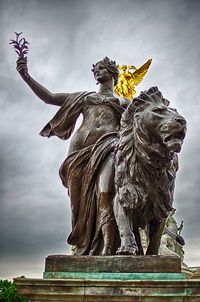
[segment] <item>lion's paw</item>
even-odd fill
[[[138,250],[137,247],[133,246],[122,246],[119,248],[118,249],[116,253],[118,255],[136,255],[138,254]]]

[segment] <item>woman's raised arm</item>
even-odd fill
[[[23,79],[29,86],[36,95],[43,101],[48,104],[54,105],[61,106],[69,95],[71,93],[52,93],[39,83],[32,78],[29,74],[28,71],[27,63],[27,59],[23,57],[19,57],[17,61],[17,66],[16,68],[19,73]]]

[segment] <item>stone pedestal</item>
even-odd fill
[[[181,273],[181,262],[180,258],[172,256],[107,256],[81,256],[51,255],[46,257],[45,264],[45,271],[44,275],[53,272],[70,272],[105,273]]]
[[[148,280],[134,281],[126,280],[122,281],[116,280],[92,280],[76,279],[72,280],[68,279],[20,279],[15,279],[18,288],[21,293],[28,297],[31,302],[41,302],[45,301],[64,302],[120,302],[194,302],[200,302],[200,280],[154,280],[152,281]]]
[[[188,280],[185,274],[181,273],[181,262],[179,258],[173,257],[149,256],[111,256],[107,257],[99,256],[70,256],[56,255],[56,256],[47,256],[45,266],[44,279],[33,279],[19,278],[15,279],[19,292],[28,297],[31,302],[53,301],[56,302],[63,301],[78,302],[99,302],[103,301],[112,302],[116,302],[120,301],[127,302],[163,302],[167,301],[180,302],[200,302],[200,280]]]

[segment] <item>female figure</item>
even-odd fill
[[[93,65],[93,70],[94,76],[99,85],[99,93],[93,92],[59,93],[53,94],[33,79],[28,72],[26,60],[21,56],[17,62],[17,69],[23,79],[40,99],[48,104],[56,105],[61,107],[56,114],[40,133],[43,136],[49,137],[55,135],[62,139],[68,139],[73,131],[78,116],[83,113],[83,123],[74,135],[71,140],[68,156],[61,166],[59,173],[64,186],[68,189],[71,202],[72,218],[72,231],[68,238],[68,243],[76,247],[76,255],[109,255],[114,254],[119,244],[119,239],[118,232],[113,212],[114,182],[114,148],[118,139],[118,133],[121,115],[129,102],[129,100],[116,98],[113,93],[113,89],[117,82],[118,76],[118,69],[116,63],[107,58],[107,57]]]

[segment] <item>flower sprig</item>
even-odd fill
[[[11,39],[9,44],[12,44],[16,53],[17,53],[19,57],[23,57],[26,58],[25,56],[28,52],[29,48],[28,47],[29,42],[28,41],[27,42],[25,38],[21,38],[20,35],[23,33],[21,32],[19,33],[15,32],[16,35],[16,39],[15,40]]]

